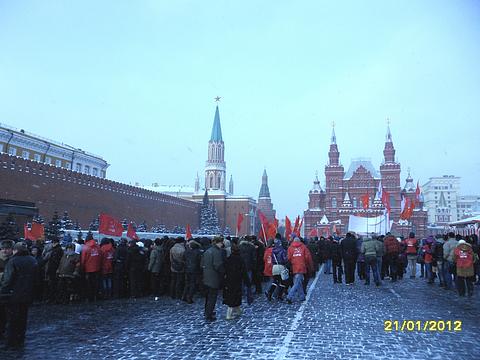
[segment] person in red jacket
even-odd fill
[[[86,287],[87,299],[91,302],[96,300],[98,288],[100,271],[101,271],[102,260],[100,248],[93,237],[93,235],[89,234],[86,239],[86,242],[82,250],[81,257],[81,267],[85,275]]]
[[[399,260],[399,256],[401,249],[399,241],[392,235],[389,232],[384,239],[385,256],[387,260],[386,266],[389,270],[391,281],[393,282],[397,281],[398,270]]]
[[[415,239],[415,235],[412,231],[409,235],[409,238],[404,241],[404,242],[406,249],[405,251],[407,256],[408,264],[410,268],[411,273],[410,278],[415,278],[416,276],[416,266],[417,260],[418,242],[416,238]]]
[[[288,249],[288,260],[291,265],[291,270],[294,276],[293,279],[293,285],[289,291],[287,297],[287,301],[290,305],[296,297],[302,301],[306,300],[303,286],[303,280],[306,273],[314,268],[312,259],[311,254],[303,243],[301,242],[300,238],[296,237]]]
[[[113,262],[115,251],[113,244],[113,239],[103,239],[100,246],[102,263],[101,267],[102,277],[102,289],[104,298],[112,298],[112,290],[113,268]]]

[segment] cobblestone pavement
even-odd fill
[[[94,305],[50,306],[44,305],[31,307],[25,350],[20,353],[0,351],[0,359],[162,359],[388,359],[480,359],[480,287],[476,286],[477,293],[473,299],[459,298],[456,293],[426,284],[423,279],[408,279],[392,284],[386,281],[381,287],[366,286],[358,282],[353,286],[333,284],[331,276],[321,273],[311,283],[311,290],[305,302],[291,305],[276,302],[268,303],[263,295],[258,297],[252,306],[245,306],[243,316],[239,319],[228,321],[224,320],[225,308],[218,302],[216,323],[206,323],[203,319],[203,300],[198,298],[193,306],[165,298],[155,303],[151,298],[136,300],[119,300],[104,302]],[[462,320],[462,331],[426,332],[385,332],[384,320],[396,320]]]

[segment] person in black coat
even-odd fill
[[[127,250],[128,252],[127,244],[127,240],[123,237],[115,250],[115,253],[113,263],[114,270],[113,289],[113,293],[115,298],[126,297],[127,270]]]
[[[358,252],[356,243],[356,239],[354,235],[350,233],[347,233],[345,238],[340,242],[341,253],[345,269],[345,281],[347,285],[353,285],[355,278],[355,265],[357,260]]]
[[[52,240],[51,248],[46,249],[44,254],[43,259],[45,263],[45,273],[47,282],[48,294],[48,302],[54,303],[57,296],[57,285],[58,281],[57,272],[60,262],[63,256],[64,252],[57,237]]]
[[[7,303],[6,307],[7,313],[7,338],[6,349],[17,349],[23,347],[25,338],[28,314],[28,309],[33,300],[34,294],[34,286],[36,278],[37,262],[33,257],[29,255],[28,249],[24,243],[18,243],[14,245],[13,256],[8,262],[6,266],[1,285],[0,292],[2,295],[7,296]]]
[[[143,243],[139,242],[131,241],[127,253],[127,266],[129,277],[130,294],[132,298],[137,298],[142,296],[143,288],[143,278],[144,272],[146,268],[146,252],[145,254]]]
[[[248,281],[248,277],[245,265],[240,254],[239,248],[236,244],[232,244],[232,251],[230,257],[228,257],[225,263],[225,280],[223,292],[223,304],[228,305],[226,319],[229,320],[241,314],[242,292],[242,282]]]
[[[343,268],[342,267],[342,255],[341,248],[339,242],[335,239],[333,239],[333,241],[331,245],[330,250],[332,258],[333,274],[333,278],[334,284],[337,283],[342,283]]]
[[[185,286],[183,295],[182,300],[190,304],[194,303],[193,302],[193,296],[198,283],[200,282],[201,270],[201,262],[202,254],[201,245],[194,240],[189,241],[184,254],[185,260]]]

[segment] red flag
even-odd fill
[[[188,223],[186,226],[186,234],[185,239],[188,240],[192,239],[193,237],[191,231],[190,226]]]
[[[243,222],[244,217],[242,213],[239,213],[237,217],[237,221],[236,236],[238,236],[240,232],[242,222]]]
[[[408,215],[410,210],[411,204],[410,198],[404,198],[404,202],[403,209],[400,215],[400,219],[405,220],[409,218]]]
[[[275,236],[277,231],[275,224],[276,223],[272,223],[268,225],[267,237],[268,239],[272,239],[276,237]]]
[[[268,226],[268,220],[264,214],[259,210],[258,213],[261,223],[262,224],[266,227],[267,224]]]
[[[278,232],[279,220],[275,218],[274,217],[275,232],[276,233]]]
[[[410,207],[408,209],[407,215],[407,219],[411,218],[413,214],[414,208],[415,210],[415,205],[416,205],[414,200],[412,199],[410,203]]]
[[[416,199],[419,203],[420,200],[420,196],[421,192],[419,185],[419,182],[417,180],[416,195]]]
[[[300,234],[303,223],[303,218],[302,218],[295,233],[297,233],[295,234],[299,237],[302,235]]]
[[[299,220],[300,222],[300,216],[297,216],[296,220],[295,218],[295,222],[293,232],[294,233],[296,234],[298,230]]]
[[[39,223],[33,222],[32,225],[30,233],[35,239],[36,240],[43,239],[45,230],[44,229],[44,225]]]
[[[129,223],[127,230],[127,237],[133,240],[139,240],[139,238],[136,233],[136,231],[132,223]]]
[[[29,229],[27,224],[25,224],[24,227],[24,239],[27,240],[33,240],[31,241],[35,240],[32,235]]]
[[[333,226],[332,232],[338,235],[340,234],[340,232],[337,228],[335,223]]]
[[[391,212],[390,199],[390,194],[385,190],[383,190],[382,193],[382,202],[386,209],[389,214]]]
[[[367,210],[369,207],[369,197],[368,193],[362,196],[361,197],[361,201],[364,209]]]
[[[316,228],[312,229],[309,233],[309,237],[313,237],[318,236],[318,232]]]
[[[287,215],[285,218],[285,236],[286,240],[289,240],[292,232],[292,227],[290,219],[289,219]]]
[[[106,214],[100,214],[99,229],[99,234],[102,234],[114,236],[121,236],[123,232],[123,228],[121,223],[117,220],[111,216]]]

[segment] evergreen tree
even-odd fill
[[[72,230],[74,227],[73,221],[70,218],[68,214],[68,211],[64,211],[64,212],[63,216],[61,220],[62,228],[68,230]]]
[[[143,223],[137,227],[136,232],[146,232],[148,231],[146,222],[144,220]]]
[[[45,239],[49,240],[53,240],[55,239],[59,241],[60,241],[63,233],[61,220],[58,215],[57,211],[55,211],[52,219],[45,228]]]
[[[172,229],[171,233],[172,232],[174,234],[185,234],[186,231],[184,227],[177,225]]]
[[[98,231],[99,227],[99,216],[98,214],[97,218],[93,219],[89,226],[89,230],[92,231]]]
[[[200,212],[200,229],[198,233],[202,235],[217,235],[221,234],[219,226],[218,218],[215,206],[209,202],[208,193],[206,189],[204,195]]]
[[[228,225],[225,227],[225,229],[223,233],[224,236],[227,237],[225,236],[229,236],[231,235],[231,231]]]
[[[157,224],[151,228],[151,232],[156,233],[168,233],[168,231],[167,227],[163,224]]]
[[[37,215],[33,218],[32,222],[35,222],[41,224],[45,224],[45,221],[43,217],[39,215]]]
[[[9,213],[5,220],[0,226],[0,241],[3,240],[7,239],[12,240],[17,240],[19,237],[19,229],[17,225],[14,217],[12,213]]]

